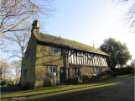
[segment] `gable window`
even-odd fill
[[[50,47],[49,50],[51,55],[61,55],[61,49],[56,47]]]

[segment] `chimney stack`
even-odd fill
[[[34,20],[32,26],[32,33],[38,33],[39,31],[40,26],[39,25],[39,21],[38,20]]]

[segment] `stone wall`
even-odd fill
[[[59,54],[52,53],[55,51],[52,51],[53,46],[51,47],[52,46],[42,45],[38,44],[36,50],[37,54],[36,55],[36,71],[35,69],[36,75],[36,82],[35,86],[42,86],[51,85],[55,85],[60,83],[60,79],[59,81],[60,77],[59,78],[60,74],[59,76],[60,73],[60,68],[63,67],[63,58],[60,53],[62,52],[59,53]],[[56,76],[53,76],[53,74],[49,74],[48,68],[51,68],[51,66],[54,67],[56,66]]]
[[[33,36],[32,36],[29,41],[28,44],[27,51],[26,49],[25,55],[22,61],[22,63],[21,76],[20,83],[22,87],[26,87],[30,88],[34,86],[35,80],[35,62],[36,48],[36,41]]]

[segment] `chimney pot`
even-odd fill
[[[34,20],[32,26],[32,32],[39,32],[40,24],[39,26],[39,21],[38,20]]]

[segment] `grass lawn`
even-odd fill
[[[46,97],[55,95],[60,94],[70,93],[84,90],[91,89],[101,88],[111,86],[117,85],[119,84],[119,80],[123,78],[125,78],[125,76],[121,76],[123,77],[118,77],[114,79],[107,80],[94,83],[84,84],[68,85],[64,85],[51,87],[47,87],[37,88],[30,90],[19,91],[7,93],[2,93],[1,95],[1,99],[4,101],[8,101],[10,99],[21,99],[21,101],[23,100],[30,99],[34,99],[42,97]]]

